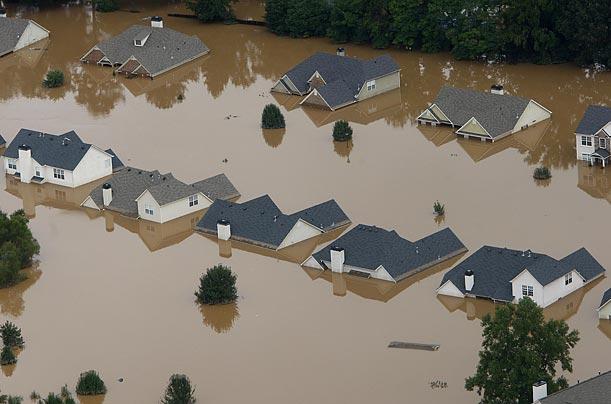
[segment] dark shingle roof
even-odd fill
[[[504,301],[513,301],[511,280],[526,269],[544,286],[557,279],[574,269],[579,272],[587,282],[605,271],[584,247],[560,260],[555,259],[544,254],[534,253],[529,250],[523,251],[488,246],[484,246],[445,274],[440,286],[450,280],[462,293],[466,293],[464,286],[464,273],[468,270],[473,271],[475,281],[472,289],[469,293],[481,297]]]
[[[466,247],[449,228],[444,229],[415,242],[404,239],[395,232],[372,226],[359,224],[334,242],[312,255],[321,265],[323,261],[330,262],[330,250],[334,247],[342,247],[345,252],[345,265],[366,269],[373,271],[382,265],[395,281],[422,270],[466,251]]]
[[[113,64],[122,64],[133,56],[142,64],[151,75],[155,75],[201,56],[210,50],[197,36],[189,36],[168,28],[161,28],[139,25],[134,25],[118,35],[100,43],[97,46]],[[144,46],[134,46],[134,38],[144,39],[149,32],[150,34]]]
[[[5,140],[2,136],[1,134],[0,136],[0,147],[4,147],[6,145],[6,141]]]
[[[291,69],[286,74],[301,93],[305,94],[309,89],[308,81],[317,70],[319,72],[326,84],[318,89],[329,105],[333,108],[354,100],[361,87],[366,81],[390,74],[400,69],[390,55],[383,55],[371,60],[366,60],[326,53],[318,52],[308,58]]]
[[[433,103],[437,105],[451,121],[455,125],[461,126],[474,116],[493,138],[501,135],[513,129],[528,104],[530,100],[515,96],[494,94],[487,92],[444,86],[440,91]]]
[[[608,302],[611,300],[611,288],[608,288],[603,295],[599,308],[603,306]]]
[[[207,196],[213,201],[216,199],[221,199],[225,200],[239,197],[239,193],[226,176],[222,174],[189,185],[177,179],[171,174],[167,174],[165,180],[148,188],[148,190],[160,206],[194,195],[200,192]]]
[[[112,156],[112,164],[113,172],[121,169],[125,167],[123,163],[120,159],[112,149],[108,149],[104,151]]]
[[[576,130],[577,134],[592,135],[596,133],[608,123],[611,122],[611,108],[598,105],[589,105],[584,114]]]
[[[611,402],[611,370],[604,373],[552,394],[540,400],[541,404],[603,404]]]
[[[83,142],[73,130],[62,135],[55,135],[34,131],[27,129],[21,129],[9,145],[4,156],[11,158],[18,158],[18,147],[21,145],[26,145],[31,147],[32,158],[40,164],[65,169],[71,171],[75,169],[91,146],[92,145]]]
[[[23,33],[30,22],[29,20],[17,18],[0,17],[0,56],[13,51]]]
[[[220,200],[215,201],[197,225],[196,229],[209,234],[217,234],[217,222],[222,219],[231,222],[231,233],[233,238],[264,246],[264,247],[277,249],[294,225],[300,219],[324,231],[328,231],[349,223],[349,219],[336,202],[331,200],[290,215],[283,214],[278,207],[268,195],[265,195],[243,203],[233,203]]]

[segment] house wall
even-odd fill
[[[582,287],[583,287],[584,283],[583,279],[576,271],[572,271],[572,281],[569,285],[565,285],[565,279],[564,275],[545,286],[543,290],[544,297],[544,301],[543,308],[555,302],[559,299],[565,296]]]
[[[379,266],[372,274],[372,278],[388,281],[392,282],[396,282],[395,281],[392,277],[386,270],[383,266]]]
[[[489,138],[489,136],[486,132],[484,128],[473,118],[471,118],[467,123],[460,128],[457,132],[458,133],[469,135],[473,134],[480,135],[484,137]]]
[[[597,143],[597,138],[596,140],[594,136],[578,134],[576,132],[576,154],[578,160],[589,160],[589,156],[595,151]],[[591,141],[591,146],[582,145],[582,136],[587,136]]]
[[[92,146],[83,157],[73,172],[73,186],[76,187],[88,183],[112,174],[112,157],[108,154]],[[53,174],[51,170],[51,176]]]
[[[432,108],[427,108],[426,110],[422,112],[418,118],[419,119],[423,119],[435,122],[439,122],[438,120],[433,114],[430,109]]]
[[[604,319],[611,320],[611,302],[607,302],[607,304],[601,308],[599,309],[598,314],[600,319]]]
[[[287,94],[291,94],[291,91],[283,85],[281,81],[279,81],[272,87],[271,91]]]
[[[41,167],[42,171],[42,176],[46,182],[58,185],[70,187],[74,188],[75,187],[74,183],[73,172],[68,170],[64,170],[64,180],[60,179],[54,178],[54,167],[50,166]]]
[[[314,90],[313,90],[307,98],[302,101],[303,104],[308,105],[313,105],[329,109],[329,107],[322,97],[319,95],[318,91]]]
[[[360,90],[359,94],[357,95],[356,99],[360,101],[369,98],[386,92],[400,87],[400,71],[384,76],[375,80],[376,84],[376,88],[374,90],[370,91],[367,90],[367,83],[365,82]]]
[[[162,216],[161,208],[157,202],[147,190],[137,199],[138,213],[139,217],[143,219],[159,223],[163,223]],[[150,205],[153,209],[153,215],[145,213],[145,205]]]
[[[447,281],[446,283],[441,286],[437,292],[438,294],[452,296],[461,298],[465,295],[456,287],[452,281]]]
[[[551,118],[551,113],[547,111],[543,108],[531,100],[527,106],[514,127],[512,132],[516,132],[522,129],[522,127],[526,125],[531,126],[546,119]]]
[[[545,307],[544,302],[544,296],[543,287],[529,272],[525,270],[515,278],[512,282],[512,293],[514,297],[514,302],[519,301],[522,297],[522,285],[533,286],[533,296],[530,298],[534,301],[541,307]]]
[[[278,248],[281,249],[297,243],[317,236],[323,233],[320,230],[300,219],[296,223],[291,230],[287,235]]]
[[[30,22],[24,31],[15,47],[15,51],[16,51],[48,37],[49,35],[48,31],[45,30],[36,24],[32,22]]]
[[[449,124],[451,123],[449,119],[437,105],[433,104],[430,108],[437,116],[443,122]]]
[[[207,208],[211,205],[211,201],[202,193],[198,193],[198,204],[190,207],[189,204],[189,198],[187,197],[181,199],[165,205],[160,206],[148,191],[145,191],[139,198],[137,202],[139,216],[143,219],[159,223],[164,223],[172,220]],[[154,214],[150,215],[145,213],[145,203],[153,206]]]

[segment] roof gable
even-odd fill
[[[589,105],[576,129],[576,134],[593,135],[611,121],[611,108],[599,105]]]
[[[18,43],[22,35],[30,23],[30,20],[17,18],[0,17],[0,56],[13,51]]]
[[[603,295],[601,302],[599,306],[599,310],[603,308],[603,306],[606,306],[610,301],[611,303],[611,288],[608,288]]]

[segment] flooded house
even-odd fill
[[[306,105],[311,105],[332,110],[333,111],[346,106],[384,93],[400,87],[400,68],[390,55],[382,55],[370,60],[364,60],[352,57],[346,56],[344,48],[339,48],[336,54],[318,52],[303,61],[284,74],[273,86],[272,91],[306,97],[299,104]]]
[[[1,134],[0,137],[0,148],[4,148],[6,145],[6,141],[2,136]]]
[[[329,269],[335,273],[345,273],[365,278],[370,278],[393,282],[398,282],[405,278],[416,274],[467,251],[467,249],[449,227],[414,242],[408,240],[402,237],[394,230],[390,231],[374,226],[359,224],[347,233],[307,259],[301,266],[323,270]]]
[[[532,388],[533,404],[566,404],[570,403],[589,404],[597,404],[608,403],[611,396],[611,370],[608,371],[583,381],[549,395],[548,395],[546,382],[542,381],[535,383]]]
[[[611,150],[610,140],[611,134],[611,108],[599,105],[590,105],[586,110],[575,132],[576,138],[576,151],[578,160],[584,160],[590,162],[591,164],[598,163],[604,167],[608,164]]]
[[[164,27],[163,18],[157,16],[151,18],[151,26],[134,25],[116,36],[97,44],[81,57],[81,62],[116,67],[116,72],[131,76],[138,76],[152,78],[192,61],[207,54],[211,50],[196,36],[189,36],[180,32]]]
[[[603,295],[601,302],[597,310],[600,319],[606,319],[611,320],[611,288],[608,288]]]
[[[206,235],[216,236],[220,240],[233,240],[273,250],[283,249],[324,234],[350,224],[350,220],[334,199],[288,215],[283,213],[273,201],[269,195],[265,195],[243,203],[235,203],[217,199],[210,207],[195,229]]]
[[[458,297],[479,297],[501,302],[516,302],[522,298],[527,297],[533,300],[541,307],[546,307],[605,274],[605,270],[599,263],[586,249],[582,248],[559,260],[544,254],[536,253],[529,250],[523,251],[488,246],[484,246],[445,274],[437,291],[437,294]]]
[[[446,125],[456,128],[456,134],[467,139],[472,138],[493,142],[534,125],[544,120],[551,118],[552,112],[533,100],[506,94],[502,86],[494,84],[489,93],[470,89],[443,86],[436,98],[430,106],[417,117],[418,124]]]
[[[122,163],[112,150],[103,150],[94,145],[83,142],[74,130],[60,135],[55,135],[22,128],[8,146],[4,154],[4,166],[6,174],[18,177],[23,183],[43,183],[48,182],[58,185],[74,188],[111,175],[115,171],[122,168]]]
[[[37,42],[49,37],[49,31],[34,21],[29,19],[13,18],[7,16],[6,9],[0,6],[0,57],[27,47]]]
[[[162,174],[158,171],[148,171],[132,167],[128,167],[114,174],[108,181],[94,189],[81,205],[85,207],[100,210],[109,210],[129,217],[142,219],[158,223],[164,223],[207,208],[217,199],[226,200],[239,198],[240,194],[225,175],[221,174],[190,184],[185,183],[177,179],[170,173]]]

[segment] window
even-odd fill
[[[599,147],[603,149],[606,149],[606,139],[604,138],[600,138],[599,141]]]
[[[57,179],[64,180],[65,178],[65,173],[63,169],[54,168],[53,171],[54,178]]]
[[[376,84],[375,80],[372,80],[367,82],[367,91],[372,91],[376,89]]]
[[[142,44],[141,40],[135,40],[135,45],[138,46],[142,46]]]
[[[565,278],[565,285],[570,285],[568,284],[572,283],[572,272],[567,274],[566,274],[564,278]]]
[[[534,293],[534,289],[533,286],[527,285],[522,285],[522,296],[532,297]]]
[[[40,166],[39,168],[38,165],[35,169],[35,176],[40,177],[42,177],[41,172]]]
[[[152,206],[153,205],[147,204],[144,205],[145,214],[150,215],[154,215],[154,210]]]
[[[16,160],[12,159],[10,160],[8,160],[8,168],[13,170],[17,170]]]
[[[194,196],[189,196],[188,201],[189,199],[189,207],[194,207],[192,206],[198,205],[198,195],[192,195]]]
[[[592,146],[592,138],[589,136],[581,136],[581,144],[584,146]]]
[[[586,161],[590,161],[590,154],[583,153],[581,156],[581,159]]]

